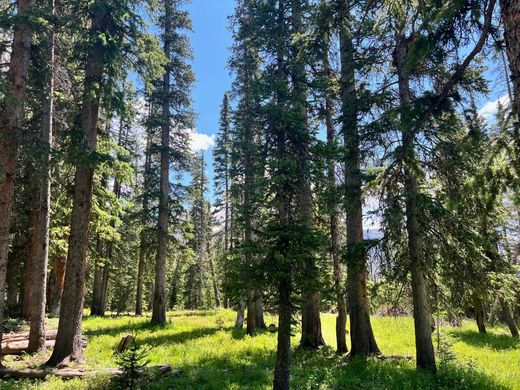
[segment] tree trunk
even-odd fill
[[[73,205],[65,279],[56,344],[47,365],[57,365],[69,356],[73,361],[83,361],[82,334],[82,320],[86,259],[88,243],[88,234],[92,201],[93,178],[94,172],[89,155],[82,155],[77,163],[74,184]],[[80,128],[82,136],[82,150],[88,153],[93,153],[96,149],[97,128],[103,75],[104,71],[106,46],[99,42],[95,42],[88,48],[84,86],[83,100],[80,115]],[[100,6],[93,9],[91,31],[93,36],[103,36],[107,33],[111,7],[104,7]]]
[[[247,304],[245,299],[244,298],[240,300],[239,306],[237,309],[237,316],[234,327],[237,328],[241,329],[243,326],[244,321],[245,317],[245,312],[246,306]]]
[[[146,239],[146,232],[145,230],[147,226],[148,216],[148,202],[149,180],[151,161],[150,153],[151,143],[151,138],[149,134],[147,134],[147,138],[145,164],[144,170],[143,185],[144,194],[143,199],[143,206],[141,222],[142,223],[140,235],[139,257],[138,266],[136,297],[136,305],[135,312],[138,316],[142,315],[143,307],[143,294],[144,280],[146,268],[146,248],[147,244]]]
[[[218,309],[221,305],[221,302],[219,289],[218,286],[217,276],[214,268],[212,256],[210,254],[208,259],[209,261],[210,270],[211,274],[215,300],[215,304]],[[209,254],[209,249],[208,252]]]
[[[165,294],[166,274],[166,265],[168,244],[169,200],[169,191],[170,129],[171,114],[170,109],[171,104],[170,94],[171,62],[169,62],[166,67],[163,82],[162,111],[161,142],[161,162],[160,193],[158,227],[158,243],[157,256],[155,268],[155,282],[154,297],[152,311],[152,324],[162,324],[166,323],[166,298]],[[164,34],[164,52],[168,61],[171,61],[172,17],[172,0],[165,1]]]
[[[482,302],[478,295],[474,294],[473,297],[473,303],[475,314],[475,316],[478,328],[480,334],[484,334],[487,333],[484,321],[484,311]]]
[[[7,74],[8,89],[0,107],[0,298],[0,325],[4,319],[4,304],[5,288],[9,243],[9,233],[14,191],[14,177],[16,170],[18,147],[21,131],[21,127],[24,117],[24,104],[28,73],[32,36],[32,32],[26,15],[36,5],[36,0],[18,0],[18,15],[17,22],[14,27],[13,38],[9,67]],[[2,337],[2,330],[0,326],[0,342]]]
[[[435,371],[436,367],[434,351],[431,333],[431,313],[424,270],[425,265],[423,259],[424,255],[423,238],[419,220],[419,210],[418,199],[420,194],[415,169],[416,162],[415,147],[415,138],[410,118],[405,117],[407,113],[403,112],[401,116],[402,136],[402,151],[405,169],[404,175],[406,226],[408,238],[408,248],[410,260],[410,268],[412,279],[412,297],[413,301],[416,353],[416,358],[418,367]],[[409,84],[409,75],[406,70],[407,39],[399,32],[396,38],[396,47],[395,56],[399,82],[400,103],[403,108],[410,105],[412,101],[412,95]]]
[[[519,332],[517,327],[515,321],[513,313],[511,309],[505,300],[502,300],[502,305],[504,318],[508,326],[511,333],[512,337],[518,339],[519,337]]]
[[[279,283],[278,289],[279,293],[279,321],[278,326],[277,353],[274,377],[273,390],[288,390],[290,386],[291,346],[291,334],[292,312],[291,298],[292,286],[290,278],[282,278]]]
[[[52,268],[49,279],[47,295],[48,312],[54,315],[60,315],[61,299],[62,295],[64,286],[65,275],[66,269],[66,263],[64,259],[60,257],[55,257],[53,263]]]
[[[341,72],[342,120],[345,152],[345,208],[347,216],[347,263],[348,269],[347,276],[348,298],[351,323],[351,355],[365,357],[371,354],[380,354],[379,349],[375,341],[371,324],[366,284],[367,266],[367,253],[364,245],[363,228],[363,203],[361,163],[360,138],[358,130],[358,105],[356,93],[354,49],[350,24],[350,0],[340,0],[340,11],[342,23],[340,29]]]
[[[513,90],[514,98],[512,104],[513,109],[517,116],[517,120],[520,121],[520,0],[500,0],[501,12],[502,19],[504,26],[506,48],[513,86]]]
[[[255,300],[254,291],[250,291],[248,295],[247,308],[246,333],[251,336],[256,334],[256,307]]]
[[[308,175],[311,156],[309,150],[310,136],[308,127],[307,108],[306,78],[305,65],[301,58],[298,47],[294,46],[292,52],[292,60],[295,64],[292,68],[291,76],[294,86],[294,107],[297,114],[293,131],[289,132],[296,156],[297,166],[297,191],[299,220],[307,230],[307,234],[312,234],[313,226],[312,193]],[[302,311],[302,334],[300,346],[306,348],[315,349],[324,344],[321,328],[320,311],[320,297],[318,287],[318,271],[315,261],[313,248],[307,246],[304,256],[303,267],[305,282]],[[301,1],[292,0],[292,25],[295,32],[302,32],[302,16]]]
[[[349,352],[346,341],[346,333],[347,311],[344,284],[344,268],[341,260],[340,253],[338,211],[337,189],[336,176],[336,157],[331,157],[328,162],[328,174],[327,172],[329,198],[328,209],[330,217],[329,222],[329,232],[331,244],[329,249],[333,261],[334,285],[336,296],[337,313],[336,322],[336,332],[337,352],[341,354]],[[334,122],[334,105],[331,87],[328,85],[325,94],[325,122],[327,133],[327,144],[330,150],[331,156],[336,144],[336,138]],[[325,76],[328,80],[332,80],[333,76],[330,64],[328,47],[323,57]]]
[[[18,308],[18,293],[19,287],[18,269],[18,265],[14,256],[9,256],[8,260],[7,271],[7,287],[6,308],[11,312],[15,312]]]
[[[107,261],[104,265],[102,272],[102,279],[100,296],[99,315],[104,317],[107,307],[107,303],[108,285],[111,267],[110,260],[112,256],[112,251],[111,244],[109,241],[108,245],[109,247],[107,253]]]
[[[29,255],[34,263],[34,273],[32,279],[34,285],[31,303],[31,320],[28,349],[30,354],[45,349],[45,330],[46,291],[49,241],[51,189],[50,152],[52,147],[54,104],[54,67],[55,55],[54,32],[52,27],[48,35],[46,66],[46,99],[44,103],[41,131],[41,142],[44,150],[43,154],[42,169],[35,196],[37,200],[32,217],[32,240],[30,246]],[[54,15],[55,0],[49,0],[49,11]]]
[[[35,261],[34,256],[30,254],[31,248],[31,242],[34,241],[32,228],[36,221],[33,221],[35,215],[31,215],[31,220],[29,229],[28,239],[26,243],[27,248],[24,251],[24,268],[23,279],[21,288],[22,288],[21,298],[20,317],[26,320],[30,320],[31,316],[31,305],[33,294],[34,283],[32,279],[35,274]],[[38,195],[34,193],[35,188],[32,188],[31,203],[35,203],[38,202]],[[30,176],[35,176],[34,174],[30,174]],[[30,214],[34,214],[33,210]]]
[[[97,260],[98,259],[94,259],[95,264],[94,267],[94,275],[93,282],[92,291],[91,316],[99,316],[101,312],[101,301],[103,273],[103,269]],[[102,242],[98,235],[96,242],[96,251],[95,258],[102,257]]]
[[[257,329],[267,329],[267,326],[264,319],[264,313],[263,306],[262,293],[259,289],[255,290],[255,324]]]

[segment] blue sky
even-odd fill
[[[197,115],[196,125],[197,133],[195,142],[199,147],[207,146],[211,141],[205,136],[212,136],[217,133],[218,128],[220,105],[223,95],[231,87],[231,79],[227,65],[229,50],[232,44],[231,35],[228,29],[228,16],[232,15],[234,10],[234,0],[192,0],[191,4],[187,7],[190,12],[193,23],[194,32],[192,36],[192,44],[194,52],[193,70],[196,76],[196,83],[193,93],[194,108]],[[211,187],[212,176],[211,161],[211,150],[207,150],[205,154],[208,165],[208,172]]]
[[[231,79],[227,65],[232,43],[231,34],[228,29],[229,22],[228,17],[233,14],[235,0],[193,0],[187,7],[192,17],[194,31],[191,37],[194,54],[193,70],[196,76],[196,82],[193,92],[194,109],[197,115],[196,124],[196,133],[193,141],[195,149],[204,149],[206,158],[210,192],[210,199],[213,193],[212,182],[213,174],[211,153],[212,137],[218,132],[219,113],[222,96],[231,87]],[[486,63],[488,70],[486,77],[491,80],[490,85],[490,94],[486,96],[478,96],[477,100],[482,113],[486,118],[491,119],[496,109],[497,101],[506,94],[504,71],[500,58],[493,58],[487,53],[489,59]]]

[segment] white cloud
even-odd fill
[[[479,110],[479,114],[487,120],[493,120],[496,114],[497,114],[499,102],[502,106],[506,107],[505,106],[509,105],[509,96],[505,95],[494,101],[488,102]]]
[[[204,151],[210,149],[215,143],[215,136],[211,136],[197,132],[197,130],[193,130],[191,134],[191,139],[190,144],[192,152]]]

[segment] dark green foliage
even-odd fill
[[[121,388],[131,390],[136,389],[139,381],[146,377],[146,373],[144,371],[145,367],[150,363],[149,356],[151,349],[150,347],[138,344],[137,339],[134,335],[131,343],[125,351],[117,353],[116,360],[118,367],[122,370],[122,374],[119,378]]]

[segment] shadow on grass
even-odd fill
[[[498,350],[505,350],[509,349],[520,348],[520,341],[517,339],[515,339],[509,335],[503,334],[498,335],[493,333],[481,334],[475,331],[466,330],[462,331],[455,330],[452,332],[452,336],[460,341],[473,346],[484,348],[482,347],[492,348]]]
[[[438,389],[460,390],[465,389],[506,390],[506,387],[498,383],[492,378],[470,366],[451,364],[441,365],[437,374],[415,369],[414,363],[403,360],[385,360],[371,359],[367,361],[357,360],[349,361],[344,357],[340,357],[329,347],[316,352],[297,349],[293,353],[293,362],[291,372],[291,388],[300,390],[323,389],[361,389],[365,390]],[[181,374],[176,377],[153,378],[142,384],[142,388],[157,390],[167,389],[200,390],[241,389],[258,390],[268,388],[272,386],[275,355],[275,351],[245,347],[241,351],[222,356],[214,356],[209,350],[207,356],[173,369],[181,369]]]
[[[218,332],[221,329],[213,328],[199,328],[188,331],[181,332],[175,333],[169,333],[156,335],[152,334],[144,335],[138,335],[137,339],[138,343],[143,344],[147,344],[153,346],[159,346],[164,345],[181,343],[212,335]]]
[[[121,333],[139,333],[143,331],[151,331],[164,329],[166,327],[170,324],[162,325],[153,325],[148,322],[134,323],[130,322],[116,326],[109,326],[97,328],[93,330],[88,329],[84,331],[85,335],[92,337],[97,336],[113,336],[117,335]]]

